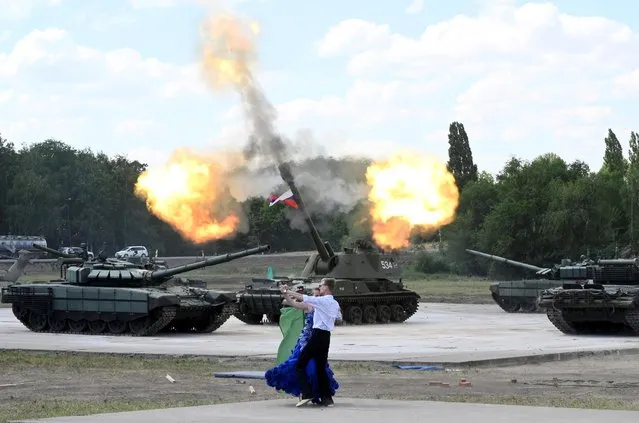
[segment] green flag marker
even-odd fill
[[[291,307],[283,307],[281,310],[281,314],[279,324],[283,337],[278,349],[276,364],[276,366],[287,360],[291,354],[304,327],[304,311]]]

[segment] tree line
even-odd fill
[[[616,134],[609,129],[602,146],[604,160],[601,169],[594,171],[583,161],[567,162],[556,154],[548,153],[527,161],[513,156],[496,175],[479,170],[473,160],[469,137],[462,123],[453,121],[449,128],[449,149],[448,166],[461,192],[455,221],[434,234],[414,235],[413,243],[440,242],[443,248],[434,253],[422,254],[417,261],[418,269],[427,272],[447,271],[462,274],[488,274],[496,269],[503,275],[505,269],[469,255],[463,249],[470,248],[542,266],[548,266],[567,258],[575,260],[584,255],[592,258],[630,256],[637,251],[637,222],[639,179],[639,136],[634,131],[629,135],[627,159]],[[0,137],[0,234],[43,235],[52,248],[84,242],[97,251],[105,244],[110,254],[127,245],[146,245],[152,254],[157,248],[161,255],[194,255],[203,250],[209,255],[269,243],[274,251],[310,250],[314,247],[309,235],[291,225],[286,206],[269,207],[267,197],[251,197],[241,203],[249,222],[249,230],[230,239],[196,245],[184,239],[171,227],[148,211],[143,200],[134,194],[134,185],[146,164],[120,156],[112,157],[88,149],[78,150],[60,141],[50,139],[17,149],[11,142]],[[363,200],[352,209],[313,214],[323,238],[339,248],[361,237],[370,237],[370,232],[352,222],[365,213],[367,203]],[[338,168],[345,161],[332,158],[314,158],[315,166]],[[363,181],[367,162],[361,159],[358,164]]]

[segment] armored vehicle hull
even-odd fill
[[[394,282],[386,283],[377,280],[363,281],[357,281],[336,279],[333,295],[341,308],[344,323],[355,325],[385,323],[397,323],[405,321],[415,314],[418,309],[420,296],[413,291],[394,286]],[[238,310],[235,315],[239,319],[248,324],[260,324],[265,318],[271,322],[278,322],[282,305],[283,297],[279,289],[281,283],[287,284],[291,290],[297,285],[303,287],[305,292],[310,295],[312,288],[319,286],[320,277],[304,281],[286,279],[274,280],[254,279],[252,285],[247,286],[246,290],[238,294]]]
[[[561,282],[549,280],[541,279],[537,280],[504,281],[491,284],[489,288],[493,299],[503,310],[509,313],[521,312],[522,313],[531,313],[540,312],[538,301],[540,294],[545,290],[561,286]]]
[[[45,284],[16,285],[2,289],[2,302],[11,303],[14,316],[32,332],[67,333],[102,335],[118,335],[149,336],[166,331],[205,333],[210,333],[223,325],[236,310],[236,302],[233,293],[218,293],[197,288],[181,287],[173,287],[166,290],[154,289],[127,289],[94,287],[88,288],[61,283]]]
[[[575,283],[567,283],[560,287],[546,290],[540,295],[539,305],[546,313],[547,317],[554,326],[563,333],[572,335],[579,334],[639,333],[639,286],[625,285],[605,285],[593,283],[588,283],[583,285]]]
[[[74,266],[67,269],[65,280],[10,286],[2,289],[2,303],[11,303],[14,316],[30,330],[36,332],[148,336],[163,332],[178,332],[209,333],[217,329],[228,320],[230,316],[237,312],[237,299],[234,293],[219,292],[192,286],[184,279],[173,277],[178,274],[197,269],[222,263],[268,250],[270,246],[266,245],[236,253],[228,254],[173,268],[154,270],[146,270],[121,262],[84,264],[80,267]]]

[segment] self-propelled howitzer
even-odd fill
[[[153,270],[131,267],[126,263],[94,263],[68,267],[65,281],[12,286],[2,289],[2,303],[12,303],[13,313],[26,327],[35,332],[54,332],[146,336],[168,331],[206,333],[216,330],[238,309],[235,293],[222,292],[181,284],[172,284],[178,274],[216,265],[270,250],[269,244],[235,253],[226,254],[172,268]]]
[[[295,182],[288,163],[279,166],[280,175],[290,188],[299,210],[303,215],[316,251],[307,258],[305,266],[300,274],[289,278],[267,279],[253,279],[252,283],[248,284],[243,292],[238,293],[239,309],[236,317],[249,324],[260,324],[265,314],[270,321],[278,321],[283,298],[278,287],[282,282],[290,286],[302,284],[308,293],[324,277],[336,279],[333,296],[341,306],[344,322],[354,324],[368,324],[406,321],[418,310],[419,294],[404,288],[401,277],[402,271],[396,255],[385,253],[364,242],[360,242],[357,248],[346,248],[341,252],[335,253],[328,242],[323,241],[308,212]]]

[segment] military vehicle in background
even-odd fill
[[[549,320],[557,329],[566,334],[606,334],[628,332],[639,333],[639,259],[631,258],[587,260],[582,257],[582,262],[573,264],[564,260],[561,265],[556,265],[551,268],[542,268],[528,264],[500,258],[502,262],[531,270],[557,284],[557,286],[541,290],[537,299],[539,309],[545,312]]]
[[[190,271],[212,266],[270,250],[269,244],[235,253],[226,254],[171,268],[151,270],[131,266],[126,262],[102,260],[90,263],[76,257],[61,257],[60,261],[68,265],[64,281],[44,282],[10,286],[2,289],[2,303],[11,303],[14,315],[23,325],[34,332],[151,336],[160,332],[180,332],[209,333],[220,327],[237,309],[237,300],[235,294],[205,289],[175,282],[175,276]]]
[[[7,259],[14,259],[19,257],[19,250],[25,250],[32,253],[31,258],[41,258],[46,256],[37,250],[33,248],[33,244],[38,246],[47,247],[47,242],[45,238],[41,236],[3,235],[0,238],[0,257]]]
[[[244,322],[250,324],[260,324],[264,317],[273,322],[278,321],[283,298],[278,286],[284,283],[291,286],[303,284],[307,293],[320,282],[322,278],[328,277],[336,280],[333,295],[342,308],[343,322],[355,325],[396,322],[404,322],[417,312],[420,297],[416,292],[406,289],[402,282],[402,270],[395,255],[386,253],[375,248],[367,242],[360,241],[356,249],[346,248],[341,252],[335,253],[328,242],[323,242],[310,216],[305,207],[301,196],[295,184],[288,164],[282,164],[279,169],[283,179],[289,186],[300,211],[304,218],[317,252],[312,253],[306,260],[305,266],[298,276],[284,278],[262,279],[255,279],[238,293],[239,311],[234,315]]]
[[[600,259],[586,265],[573,266],[568,275],[560,275],[562,279],[571,279],[570,283],[565,281],[561,286],[543,291],[540,295],[539,305],[546,313],[549,320],[557,329],[566,334],[620,334],[624,332],[639,334],[639,259],[635,258],[621,259]]]
[[[547,289],[561,286],[562,282],[551,278],[528,279],[512,281],[503,281],[492,283],[489,287],[490,292],[493,299],[503,310],[509,313],[519,312],[528,313],[541,312],[538,303],[538,299],[541,292]],[[534,272],[538,275],[544,277],[548,275],[550,270],[533,265],[516,261],[470,249],[466,249],[465,252],[497,262],[507,264]],[[573,263],[566,259],[562,261],[562,266],[569,266]]]

